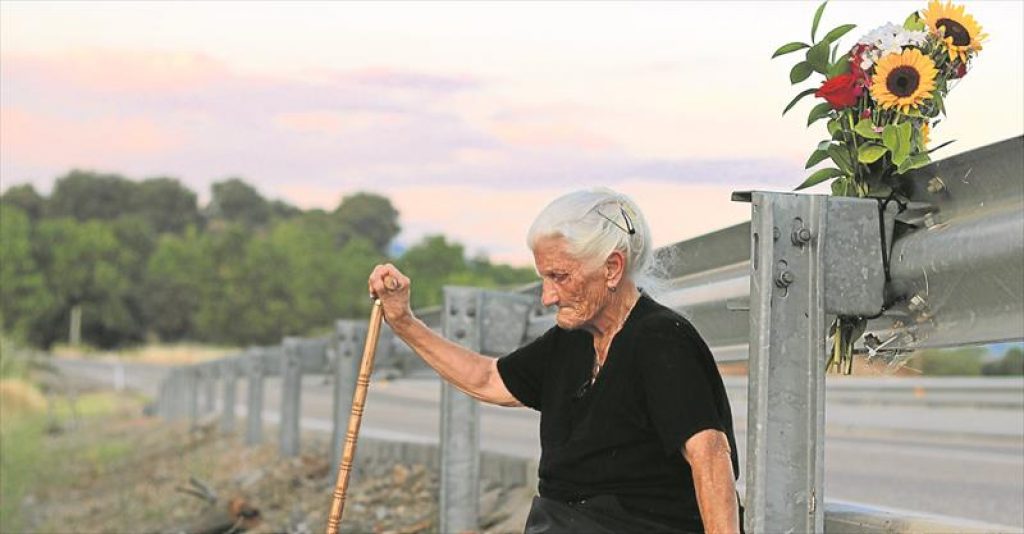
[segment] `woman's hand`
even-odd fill
[[[398,323],[407,320],[413,316],[410,306],[410,279],[404,275],[393,265],[389,263],[376,266],[369,277],[368,284],[371,298],[380,299],[387,322],[394,327]]]

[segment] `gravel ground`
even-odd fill
[[[325,439],[317,435],[303,436],[303,455],[282,460],[273,444],[246,448],[237,435],[220,435],[212,421],[195,429],[139,415],[142,411],[139,401],[127,399],[115,414],[68,425],[45,438],[45,455],[54,460],[42,471],[33,491],[23,499],[22,510],[34,532],[55,533],[76,532],[131,533],[197,532],[219,524],[221,532],[229,529],[242,510],[251,517],[257,509],[260,517],[240,518],[234,525],[258,533],[311,533],[324,531],[336,474],[335,467],[328,465]],[[343,532],[410,533],[437,532],[437,474],[420,465],[360,465],[357,458],[357,470],[353,474],[341,528]],[[485,532],[521,532],[533,490],[521,487],[509,488],[484,481],[481,499],[481,526]],[[204,493],[209,500],[195,496]]]

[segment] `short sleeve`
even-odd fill
[[[666,320],[648,326],[639,348],[639,370],[651,420],[667,454],[677,453],[683,449],[687,440],[698,432],[708,429],[725,430],[718,408],[712,381],[718,377],[716,369],[708,369],[714,366],[714,361],[707,346],[691,326],[682,321]]]
[[[524,405],[539,411],[541,407],[541,403],[544,381],[554,348],[557,327],[553,327],[540,337],[530,343],[499,359],[497,365],[499,373],[506,387],[515,398]]]

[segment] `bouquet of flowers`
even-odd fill
[[[930,0],[924,12],[912,12],[901,25],[886,24],[864,35],[847,51],[840,56],[838,40],[856,27],[851,23],[832,28],[820,41],[814,40],[827,0],[817,8],[812,22],[810,43],[792,42],[777,49],[772,58],[804,50],[804,59],[792,67],[789,80],[795,85],[818,73],[826,78],[820,85],[800,92],[784,109],[783,115],[809,94],[825,100],[810,109],[807,125],[826,119],[828,138],[820,142],[808,158],[805,168],[809,169],[828,160],[832,163],[813,172],[797,189],[805,188],[830,180],[833,194],[841,196],[875,197],[881,202],[906,197],[901,192],[901,174],[931,163],[930,154],[948,143],[928,149],[930,132],[946,114],[944,99],[954,84],[968,73],[971,61],[982,48],[982,41],[987,37],[973,17],[948,1]],[[830,332],[832,344],[828,367],[849,374],[852,370],[853,344],[864,330],[866,319],[862,317],[837,317]]]
[[[840,47],[837,41],[856,26],[851,24],[840,25],[816,42],[815,37],[827,0],[818,7],[813,19],[810,43],[794,42],[781,46],[772,58],[806,49],[804,58],[789,71],[791,84],[799,84],[816,72],[826,78],[820,86],[802,91],[784,108],[783,115],[803,98],[812,94],[825,100],[809,111],[808,126],[826,118],[829,138],[820,142],[807,161],[808,169],[829,159],[833,165],[812,172],[797,190],[832,179],[832,190],[835,195],[885,198],[899,191],[899,175],[930,163],[930,153],[948,143],[928,149],[930,131],[945,114],[944,99],[953,85],[967,74],[972,60],[982,48],[982,41],[987,37],[973,17],[948,1],[931,0],[924,12],[912,12],[901,26],[888,23],[864,35],[845,53],[837,58]]]

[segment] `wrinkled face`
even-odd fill
[[[556,323],[563,329],[577,329],[588,325],[605,305],[608,298],[608,293],[603,269],[599,267],[588,271],[585,265],[568,252],[568,244],[563,237],[549,237],[538,240],[533,250],[536,269],[542,280],[542,303],[546,306],[557,305]]]

